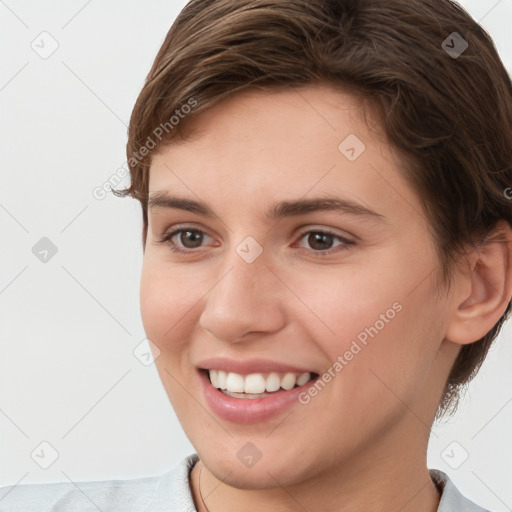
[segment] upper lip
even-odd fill
[[[310,368],[303,368],[266,359],[255,359],[241,360],[225,358],[211,358],[202,360],[198,363],[197,367],[206,370],[222,370],[243,375],[254,373],[266,373],[275,372],[284,373],[288,372],[300,374],[308,372],[315,373]]]

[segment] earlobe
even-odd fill
[[[454,294],[453,299],[454,312],[450,321],[445,337],[451,342],[462,345],[474,342],[485,336],[499,320],[505,311],[512,295],[512,230],[509,224],[501,220],[486,240],[475,249],[469,257],[470,263],[470,270],[459,277],[459,289],[464,291]]]

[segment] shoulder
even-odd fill
[[[431,469],[430,474],[432,479],[436,484],[441,493],[441,498],[437,512],[491,512],[474,503],[462,495],[451,480],[447,474],[439,470]]]
[[[189,484],[189,473],[198,459],[197,454],[191,454],[165,473],[155,476],[124,480],[117,480],[51,483],[47,484],[21,484],[0,488],[0,512],[98,512],[120,512],[141,511],[161,512],[171,510],[178,512],[195,512]]]

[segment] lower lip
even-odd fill
[[[318,377],[316,377],[305,384],[288,390],[280,390],[272,393],[265,397],[253,399],[238,398],[232,397],[223,393],[212,385],[209,379],[207,372],[199,371],[201,383],[206,401],[213,412],[220,417],[226,420],[238,423],[245,424],[260,422],[265,420],[285,411],[293,405],[298,403],[298,397],[300,393],[304,391],[312,385]]]

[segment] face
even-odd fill
[[[354,97],[322,84],[288,91],[248,92],[236,95],[199,116],[191,125],[193,137],[156,153],[150,167],[148,226],[141,283],[141,312],[147,336],[161,352],[155,362],[167,394],[186,433],[209,472],[237,487],[262,488],[303,482],[324,472],[364,464],[365,456],[404,457],[396,445],[415,435],[426,442],[429,430],[425,426],[435,412],[449,365],[442,350],[443,332],[447,324],[445,304],[434,290],[434,279],[439,269],[428,225],[419,200],[400,174],[400,162],[374,123],[365,124],[360,104]]]

